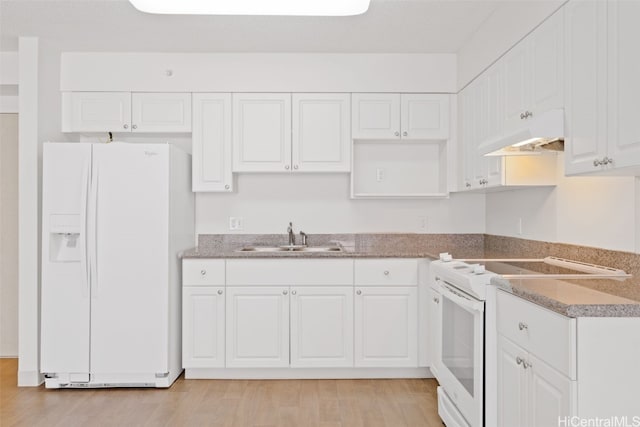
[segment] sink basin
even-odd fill
[[[238,252],[338,252],[342,251],[342,248],[337,246],[314,246],[310,247],[302,246],[280,246],[276,247],[264,246],[249,246],[238,250]]]

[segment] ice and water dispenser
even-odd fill
[[[74,214],[52,214],[49,218],[50,223],[49,226],[50,235],[49,242],[49,257],[51,262],[79,262],[81,258],[80,231],[80,215]]]

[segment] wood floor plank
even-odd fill
[[[437,413],[436,381],[432,379],[358,380],[186,380],[181,376],[170,389],[103,389],[81,390],[48,390],[43,387],[31,388],[17,388],[17,359],[0,359],[0,427],[49,427],[138,426],[275,427],[441,427],[442,423]]]

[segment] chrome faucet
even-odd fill
[[[300,235],[302,239],[301,244],[301,245],[306,246],[307,246],[307,234],[302,231],[300,231]]]
[[[295,236],[292,225],[292,222],[290,222],[288,227],[287,230],[289,236],[288,241],[289,239],[289,246],[294,246],[295,244]]]

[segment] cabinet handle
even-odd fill
[[[124,129],[128,129],[129,125],[128,124],[124,124],[123,127]]]
[[[298,165],[294,165],[293,169],[294,168],[296,170],[300,167]]]
[[[290,169],[290,166],[289,165],[285,165],[285,169],[288,170]]]
[[[361,290],[357,290],[356,293],[357,295],[361,295],[362,293],[362,291]]]
[[[228,185],[226,185],[223,187],[227,190],[230,189],[230,185],[226,184]]]
[[[523,322],[519,322],[518,326],[520,331],[526,330],[528,329],[528,325],[527,324]]]
[[[290,293],[293,295],[296,295],[297,293],[298,292],[294,290]]]
[[[132,125],[132,129],[135,129],[133,130],[137,129],[137,125],[135,124],[134,124]]]
[[[400,132],[397,131],[393,134],[397,137],[400,136]]]
[[[439,298],[435,297],[434,296],[433,301],[437,304],[439,304]]]
[[[286,291],[285,289],[282,293],[284,294],[282,295],[287,295],[288,293],[287,289]]]
[[[408,132],[404,131],[402,135],[404,136],[408,136]]]
[[[200,271],[200,273],[203,277],[204,276],[206,275],[206,269],[205,271],[204,269]]]
[[[223,290],[219,290],[217,291],[218,295],[222,295],[223,294]]]

